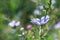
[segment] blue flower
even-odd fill
[[[11,27],[14,27],[16,22],[15,20],[12,21],[7,24]]]
[[[16,20],[13,20],[7,24],[11,27],[18,26],[20,25],[20,22],[18,20],[16,23]]]
[[[42,17],[40,18],[42,19],[35,18],[31,19],[31,21],[33,24],[42,25],[47,23],[48,22],[50,17],[47,15]]]
[[[32,18],[34,19],[31,19],[31,22],[34,24],[40,25],[40,19],[36,18]]]
[[[44,15],[41,19],[41,23],[40,21],[41,24],[46,24],[49,20],[50,17],[47,15],[45,17]]]

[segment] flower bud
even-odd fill
[[[29,24],[28,26],[27,24],[27,29],[31,29],[32,27],[33,26]]]

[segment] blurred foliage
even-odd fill
[[[34,32],[30,31],[32,30],[28,31],[27,37],[26,35],[22,35],[25,36],[24,39],[26,36],[26,40],[46,40],[44,39],[49,40],[54,40],[53,35],[53,33],[57,33],[58,35],[58,37],[60,37],[59,34],[60,36],[59,32],[52,27],[53,26],[59,21],[60,21],[60,0],[56,0],[56,2],[51,8],[50,5],[51,7],[50,0],[0,0],[0,40],[21,40],[21,37],[17,35],[20,34],[21,34],[20,28],[21,26],[20,26],[16,28],[16,32],[15,33],[11,33],[12,29],[14,30],[14,29],[8,26],[8,23],[12,20],[17,20],[21,21],[22,28],[23,27],[27,30],[26,28],[27,24],[32,24],[34,28],[33,29]],[[44,9],[40,11],[42,11],[42,16],[45,16],[46,15],[46,10],[49,10],[47,11],[49,14],[48,15],[50,16],[50,20],[47,24],[43,25],[41,25],[43,30],[42,34],[40,37],[38,33],[39,33],[38,30],[39,30],[38,26],[31,23],[30,22],[30,17],[31,15],[36,16],[34,15],[33,14],[34,9],[35,10],[38,5],[39,4],[43,4],[44,5]],[[32,38],[32,36],[34,36],[35,34],[35,38]],[[40,18],[40,16],[37,17]],[[4,30],[5,32],[6,33],[3,32]],[[51,34],[50,35],[50,33],[51,33]]]

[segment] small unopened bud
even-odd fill
[[[33,26],[29,24],[28,26],[27,24],[27,29],[31,29],[32,27]]]
[[[25,29],[22,27],[21,26],[20,31],[23,31]]]

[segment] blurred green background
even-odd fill
[[[60,0],[0,0],[0,40],[60,40],[60,24],[58,25],[58,29],[56,25],[56,29],[55,26],[58,22],[60,22]],[[50,19],[49,22],[43,25],[40,25],[43,28],[39,29],[39,27],[38,27],[39,25],[35,25],[35,24],[33,24],[30,22],[31,17],[34,17],[34,18],[39,18],[43,16],[46,16],[47,15],[46,12],[48,13],[49,16],[50,16]],[[21,22],[19,26],[16,26],[16,28],[11,27],[7,24],[13,20],[20,21]],[[34,15],[33,11],[37,9],[41,11],[41,15]],[[26,27],[28,24],[31,24],[34,27],[32,29],[29,29],[29,30]],[[44,9],[41,10],[41,9],[38,8],[38,7],[41,4],[41,5],[44,5]],[[24,27],[24,31],[20,31],[20,29],[21,27]],[[38,30],[41,30],[43,32],[39,33],[39,31]],[[27,31],[25,32],[25,31]],[[26,32],[27,32],[27,33]],[[24,34],[25,33],[25,34]],[[40,34],[40,35],[39,35]]]

